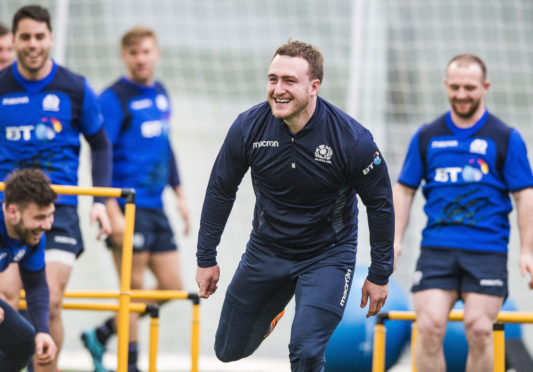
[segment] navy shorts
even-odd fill
[[[178,250],[175,240],[174,235],[167,217],[162,209],[143,208],[137,207],[135,210],[135,222],[133,240],[133,252],[145,252],[154,253],[172,251]],[[111,242],[107,239],[108,247],[111,247]]]
[[[508,291],[507,254],[495,252],[483,252],[461,249],[454,249],[422,248],[421,253],[416,266],[411,291],[415,292],[427,289],[434,289],[453,290],[459,293],[466,292],[472,292],[502,297],[507,297]]]
[[[69,205],[61,205],[55,204],[54,222],[51,229],[45,233],[46,239],[46,249],[55,249],[65,251],[72,253],[77,257],[82,253],[84,249],[82,237],[79,224],[79,220],[77,210],[77,206]]]

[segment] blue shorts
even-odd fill
[[[507,297],[508,291],[507,254],[492,252],[483,252],[453,248],[447,249],[427,248],[423,247],[417,263],[411,291],[415,292],[427,289],[434,289],[453,290],[459,293],[466,292],[472,292],[502,297]]]
[[[289,347],[292,370],[322,371],[325,349],[332,334],[342,317],[352,281],[355,264],[356,245],[352,243],[335,247],[309,259],[297,261],[276,256],[268,248],[249,243],[226,293],[215,341],[215,350],[219,359],[223,361],[237,360],[253,353],[261,343],[272,319],[284,309],[294,295],[296,302],[296,310],[293,322]]]
[[[72,253],[77,257],[82,253],[84,249],[82,237],[79,224],[79,220],[77,210],[77,206],[56,204],[55,206],[54,221],[51,230],[45,233],[46,239],[46,250],[55,249],[65,251]]]
[[[166,216],[163,209],[141,208],[137,207],[135,210],[135,222],[133,240],[133,253],[147,252],[152,253],[164,252],[177,250],[177,247],[172,229]],[[107,239],[108,247],[111,247],[111,242]]]

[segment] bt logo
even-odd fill
[[[462,168],[460,167],[447,167],[445,168],[437,168],[435,171],[435,175],[434,180],[437,182],[446,182],[450,181],[453,182],[457,182],[458,178],[458,174],[462,172]]]
[[[12,141],[18,141],[22,139],[25,140],[30,140],[31,138],[31,132],[34,130],[35,126],[33,125],[26,125],[22,126],[12,126],[6,127],[6,139]]]

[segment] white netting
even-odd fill
[[[352,114],[372,130],[388,162],[393,183],[401,166],[408,142],[417,127],[445,111],[448,105],[443,83],[445,65],[456,54],[467,52],[477,54],[485,60],[492,86],[487,96],[488,108],[509,124],[518,128],[533,152],[533,133],[528,122],[533,115],[533,2],[529,0],[331,0],[201,0],[52,0],[35,2],[49,7],[56,23],[58,9],[66,4],[68,17],[64,51],[66,66],[87,76],[98,92],[124,72],[118,48],[121,35],[130,27],[140,24],[150,26],[157,32],[163,57],[157,72],[170,90],[174,108],[173,134],[185,183],[188,187],[196,234],[202,200],[211,165],[228,127],[239,112],[264,99],[268,64],[275,49],[290,38],[309,42],[319,47],[325,56],[325,78],[320,95]],[[251,224],[253,196],[248,183],[241,190],[220,249],[221,259],[225,259],[222,286],[227,285],[233,268],[244,246]],[[419,196],[406,241],[406,250],[396,277],[407,287],[409,283],[424,220]],[[186,286],[193,291],[195,236],[188,238],[180,237]],[[202,349],[211,354],[212,336],[222,295],[209,304],[214,310],[203,320],[207,334],[203,339]],[[288,337],[285,332],[276,344],[268,343],[261,349],[264,354],[285,357]],[[12,14],[22,3],[18,0],[2,0],[0,4],[0,22],[10,24]],[[519,299],[526,296],[525,282],[511,269],[511,295]],[[516,268],[518,240],[514,231],[509,268]],[[360,261],[367,261],[366,233],[362,231]]]

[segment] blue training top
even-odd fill
[[[103,124],[96,97],[85,78],[72,72],[65,68],[54,63],[51,72],[43,79],[34,81],[25,79],[17,70],[17,61],[12,66],[0,71],[0,180],[4,180],[11,171],[18,168],[40,168],[50,177],[52,184],[69,185],[77,185],[80,147],[80,132],[87,137],[95,134],[102,128]],[[55,203],[77,205],[77,198],[73,195],[60,195]]]
[[[450,112],[421,127],[412,138],[398,182],[416,189],[424,179],[423,193],[426,200],[424,209],[428,219],[422,238],[422,247],[455,248],[506,253],[509,239],[509,226],[508,215],[512,208],[509,193],[533,186],[533,176],[527,156],[526,146],[518,131],[507,126],[495,116],[486,111],[483,116],[473,127],[465,129],[459,128],[452,122]]]
[[[240,115],[232,125],[216,160],[209,181],[202,212],[198,242],[197,259],[199,267],[209,267],[216,264],[216,249],[235,199],[236,191],[246,171],[250,168],[256,199],[251,239],[271,248],[276,255],[298,260],[310,258],[346,241],[357,241],[357,193],[366,206],[369,220],[372,263],[369,272],[368,279],[377,284],[386,284],[393,268],[393,244],[394,222],[391,188],[386,165],[369,131],[355,120],[319,96],[314,114],[305,126],[296,134],[291,134],[286,124],[273,116],[268,101],[258,104]]]
[[[29,271],[36,271],[43,270],[45,266],[44,256],[45,242],[45,238],[44,234],[37,246],[31,247],[25,244],[20,240],[11,238],[8,236],[5,224],[3,209],[0,213],[0,272],[4,271],[11,262],[18,262],[19,266]]]
[[[125,78],[121,78],[103,92],[98,98],[104,118],[105,127],[113,147],[113,172],[112,183],[114,187],[127,188],[136,188],[136,205],[145,208],[162,208],[162,194],[165,187],[169,183],[174,187],[180,184],[179,175],[169,140],[169,123],[171,111],[169,98],[165,88],[159,81],[151,86],[143,86],[135,83]],[[123,199],[118,202],[124,203]]]

